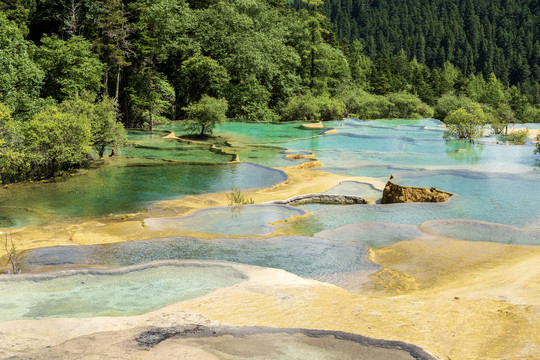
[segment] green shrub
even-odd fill
[[[444,120],[447,130],[445,134],[445,138],[451,138],[462,139],[472,141],[474,138],[482,136],[484,129],[488,122],[488,118],[479,104],[473,102],[471,105],[465,108],[460,108],[449,113],[449,115]]]
[[[432,108],[420,100],[417,96],[403,92],[398,93],[390,93],[387,98],[391,105],[389,108],[389,112],[386,117],[393,118],[403,118],[407,119],[432,117],[434,113]]]
[[[502,142],[506,142],[511,143],[517,145],[525,145],[528,132],[527,128],[522,130],[519,130],[511,132],[507,134],[501,134],[498,136],[498,140]]]
[[[457,96],[453,94],[448,93],[441,96],[438,100],[434,110],[434,117],[437,119],[443,120],[447,117],[449,113],[456,110],[460,108],[465,108],[471,105],[472,100],[464,96]]]

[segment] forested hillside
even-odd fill
[[[492,71],[505,85],[520,85],[521,91],[536,97],[538,103],[540,76],[540,2],[533,0],[515,0],[501,1],[479,0],[402,0],[398,1],[378,0],[325,0],[321,8],[333,23],[337,37],[351,44],[355,40],[361,40],[367,55],[374,58],[380,54],[391,56],[397,54],[403,49],[406,57],[410,59],[416,57],[419,62],[431,68],[440,68],[447,61],[453,64],[466,75],[474,74],[483,74],[486,78]],[[303,2],[296,0],[296,7],[303,7]]]
[[[510,121],[540,122],[538,74],[538,5],[514,6],[514,16],[507,15],[511,5],[491,6],[486,14],[473,0],[463,7],[440,1],[426,7],[406,2],[396,4],[307,0],[295,3],[280,0],[0,0],[0,180],[2,184],[29,179],[48,178],[80,165],[87,159],[103,156],[106,148],[122,145],[126,140],[124,127],[153,129],[154,125],[170,120],[186,120],[186,131],[205,135],[211,133],[215,123],[226,118],[253,121],[333,120],[352,115],[363,119],[436,117],[443,120],[461,108],[457,122],[473,117],[483,124],[490,123],[498,133]],[[332,25],[325,12],[337,23]]]

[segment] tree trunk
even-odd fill
[[[120,82],[120,76],[121,68],[119,64],[117,70],[116,83],[115,100],[116,103],[118,103]]]
[[[205,124],[202,124],[201,129],[200,136],[201,138],[204,134],[205,130]]]
[[[106,67],[104,75],[104,84],[103,95],[106,96],[108,95],[108,75],[109,71],[107,67]]]
[[[150,104],[149,111],[149,124],[150,132],[153,132],[153,120],[152,107]]]

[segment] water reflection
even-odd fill
[[[480,161],[482,153],[484,149],[484,145],[472,142],[467,141],[451,140],[447,140],[446,143],[446,149],[447,155],[459,161],[460,162],[464,162],[468,164],[476,164]]]

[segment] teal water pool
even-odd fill
[[[435,187],[457,194],[445,203],[415,203],[333,206],[319,206],[312,210],[309,217],[290,222],[284,226],[290,231],[304,235],[311,235],[320,231],[334,229],[341,226],[367,222],[379,222],[405,224],[417,226],[427,221],[447,219],[477,220],[492,223],[511,225],[521,228],[525,227],[540,228],[540,218],[537,204],[540,200],[540,173],[534,172],[519,174],[493,173],[458,170],[446,170],[442,171],[422,171],[403,173],[396,175],[394,182],[408,186]],[[498,232],[499,236],[494,236],[491,241],[507,243],[504,232]],[[527,244],[540,244],[540,239],[529,238]]]
[[[78,266],[101,266],[108,267],[134,265],[157,260],[187,259],[220,260],[236,262],[245,264],[283,269],[297,275],[310,277],[345,272],[367,270],[378,270],[380,267],[369,260],[368,246],[358,241],[334,241],[318,237],[288,236],[277,236],[265,239],[255,238],[228,238],[200,239],[188,237],[175,237],[135,241],[100,245],[47,247],[27,250],[21,256],[24,267],[69,265]]]
[[[306,211],[302,209],[284,205],[247,205],[238,207],[218,207],[199,210],[187,216],[167,218],[150,218],[145,220],[145,225],[158,230],[175,229],[182,229],[206,233],[229,235],[267,235],[272,233],[276,229],[270,223],[280,220],[284,220],[292,217],[306,215]]]
[[[281,171],[249,163],[239,163],[235,164],[211,165],[181,164],[165,164],[142,166],[109,167],[77,176],[70,177],[47,183],[38,183],[18,184],[0,189],[0,227],[17,226],[25,225],[28,218],[25,213],[10,211],[9,207],[17,206],[32,209],[34,214],[44,214],[31,219],[37,221],[49,217],[89,217],[130,212],[144,209],[152,202],[169,199],[185,195],[227,191],[234,187],[241,189],[269,187],[286,179],[286,175]]]
[[[62,317],[121,316],[141,314],[177,302],[201,296],[217,288],[231,286],[247,278],[241,272],[229,266],[187,262],[175,264],[147,264],[139,267],[110,270],[84,270],[54,273],[46,275],[34,275],[0,276],[0,321],[26,319],[56,318]]]

